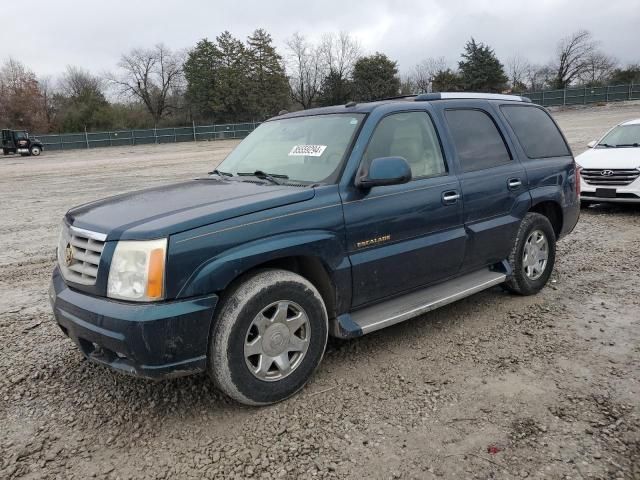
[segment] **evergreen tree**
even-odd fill
[[[320,93],[318,99],[318,104],[322,106],[341,105],[347,103],[351,98],[353,94],[353,83],[349,79],[345,78],[338,72],[332,69],[323,80]]]
[[[188,53],[187,59],[183,67],[187,84],[186,96],[193,115],[199,119],[213,121],[216,113],[219,109],[217,102],[217,89],[219,82],[219,71],[221,60],[221,53],[215,44],[205,38],[197,43],[196,47]]]
[[[247,93],[251,116],[257,120],[263,120],[276,114],[281,110],[287,107],[289,87],[287,78],[285,74],[282,57],[277,53],[270,35],[264,29],[256,29],[247,40],[247,47],[248,83],[249,89]]]
[[[353,74],[354,91],[356,100],[365,101],[369,101],[398,95],[400,88],[400,80],[398,76],[398,72],[397,63],[391,60],[385,55],[380,52],[370,56],[360,58],[355,64]]]
[[[503,66],[496,56],[493,50],[488,46],[472,38],[465,46],[465,50],[459,63],[459,68],[465,90],[469,91],[488,92],[499,92],[505,89],[508,80],[504,72]]]
[[[447,69],[436,71],[432,79],[432,92],[454,92],[463,90],[463,83],[462,79],[458,73],[446,68]]]
[[[249,88],[248,69],[248,58],[247,51],[243,43],[234,37],[227,30],[216,38],[217,46],[220,53],[220,66],[218,72],[219,81],[216,91],[216,97],[217,117],[223,122],[234,122],[246,120],[250,113],[249,99],[247,93]]]

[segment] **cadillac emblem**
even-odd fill
[[[64,258],[65,264],[68,268],[73,263],[74,257],[73,247],[69,244],[67,244],[67,245],[64,252]]]

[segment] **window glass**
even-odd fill
[[[446,110],[445,115],[463,171],[471,171],[489,168],[510,162],[511,158],[503,139],[493,121],[488,114],[480,110],[462,109]]]
[[[500,107],[508,122],[514,131],[526,155],[530,158],[543,158],[570,155],[570,152],[561,134],[547,112],[536,107],[504,105]]]
[[[260,170],[269,174],[285,176],[291,181],[332,183],[337,180],[337,176],[344,161],[352,140],[364,118],[364,114],[339,114],[304,116],[268,121],[262,124],[240,143],[218,167],[220,171],[233,174],[254,172]]]
[[[599,146],[610,147],[638,147],[640,144],[640,124],[630,124],[616,127],[610,132],[600,141]]]
[[[374,132],[364,155],[364,164],[367,165],[375,158],[395,156],[404,158],[410,166],[413,178],[436,176],[446,174],[446,168],[436,133],[430,117],[424,112],[404,112],[387,116],[380,121]]]

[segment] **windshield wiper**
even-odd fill
[[[599,143],[598,146],[603,146],[609,148],[613,148],[617,147],[615,145],[611,145],[606,143]]]
[[[616,147],[638,147],[639,145],[639,143],[635,142],[637,143],[621,144],[617,144]]]
[[[224,176],[233,177],[233,174],[226,172],[218,171],[220,170],[216,169],[207,173],[210,175],[215,174],[219,176]]]
[[[283,179],[285,180],[289,178],[287,175],[279,174],[270,174],[265,172],[261,170],[257,170],[253,172],[238,172],[237,175],[240,176],[254,176],[259,179],[264,180],[262,179],[269,181],[274,184],[279,185],[283,183],[276,179]]]

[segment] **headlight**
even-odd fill
[[[118,241],[111,263],[108,281],[107,296],[111,298],[138,301],[152,301],[164,299],[164,276],[167,239],[149,241]]]

